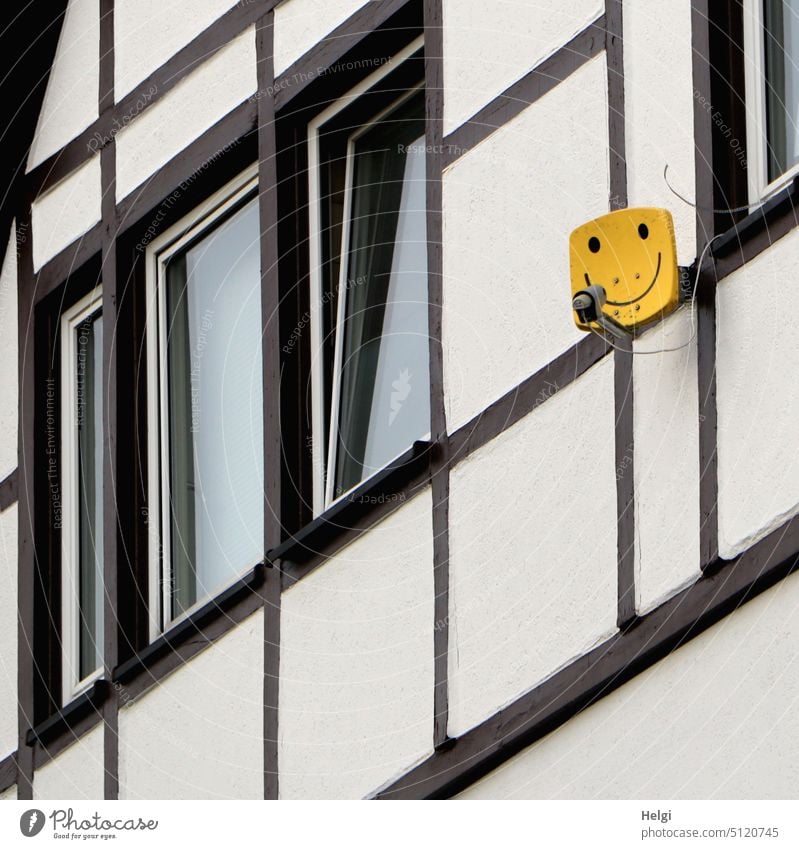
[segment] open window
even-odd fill
[[[747,165],[750,203],[754,204],[786,183],[799,172],[799,0],[744,0],[744,30],[746,65],[747,136]]]
[[[421,74],[422,43],[419,39],[310,123],[309,136],[313,430],[314,510],[317,514],[382,469],[430,431],[426,201],[425,97]],[[405,79],[398,83],[397,64],[406,63]]]
[[[65,705],[90,686],[103,671],[103,612],[104,608],[103,557],[103,328],[101,306],[101,293],[99,289],[79,301],[62,315],[60,330],[61,362],[61,446],[63,494],[61,537],[61,560],[62,700]]]
[[[150,594],[151,638],[160,633],[232,584],[263,559],[263,436],[260,244],[257,177],[253,167],[162,236],[147,249],[147,318],[149,435]]]

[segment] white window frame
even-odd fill
[[[341,360],[343,348],[343,335],[340,331],[345,313],[347,267],[342,261],[339,274],[335,348],[331,397],[330,430],[328,436],[326,454],[324,441],[316,436],[325,432],[323,337],[323,319],[322,242],[321,238],[322,208],[319,187],[320,176],[320,130],[327,123],[424,46],[424,37],[420,36],[398,53],[390,63],[386,63],[314,118],[308,125],[309,176],[310,317],[312,354],[311,371],[312,399],[312,437],[313,509],[315,517],[347,496],[355,487],[336,496],[334,492],[336,448],[336,429],[334,425],[338,418]],[[349,137],[345,173],[345,191],[340,256],[349,240],[349,221],[351,213],[354,145],[358,138],[378,123],[385,115],[394,110],[425,86],[421,83],[399,97]],[[379,473],[379,469],[360,482],[357,486]]]
[[[148,546],[149,600],[148,611],[150,639],[154,640],[207,603],[213,596],[204,596],[178,617],[171,617],[172,603],[169,470],[169,430],[166,426],[166,412],[169,408],[167,380],[163,379],[167,372],[166,304],[164,281],[164,271],[170,258],[203,232],[212,230],[229,211],[258,188],[258,163],[249,167],[224,187],[148,245],[146,253],[146,318],[148,438]],[[218,590],[222,593],[252,567],[248,566]]]
[[[765,85],[766,79],[764,40],[764,0],[743,0],[744,32],[745,88],[747,153],[747,172],[749,205],[755,207],[788,184],[799,172],[799,162],[774,180],[768,183],[767,127]]]
[[[95,671],[82,679],[78,677],[80,666],[80,623],[79,606],[80,595],[79,488],[78,425],[75,414],[78,397],[78,377],[75,367],[77,356],[76,331],[80,324],[102,309],[102,290],[100,285],[63,313],[60,323],[61,374],[61,454],[63,501],[61,532],[61,628],[62,650],[62,697],[64,706],[84,692],[105,672],[102,661]],[[101,642],[99,654],[103,655],[103,633],[98,636]]]

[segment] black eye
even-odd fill
[[[649,232],[647,225],[641,222],[638,227],[638,233],[641,239],[644,240],[648,238]]]
[[[600,249],[600,240],[596,237],[591,237],[588,242],[589,250],[593,253],[597,253]]]

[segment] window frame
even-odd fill
[[[255,162],[147,245],[145,268],[147,407],[148,437],[147,446],[147,485],[148,515],[157,517],[156,531],[149,534],[148,555],[148,609],[149,635],[151,643],[201,608],[216,596],[242,579],[257,564],[249,564],[211,595],[204,595],[177,617],[172,616],[171,540],[170,533],[169,430],[166,419],[169,403],[167,380],[166,292],[164,272],[169,259],[188,244],[214,229],[236,206],[245,202],[248,196],[258,192],[258,166]]]
[[[75,332],[80,324],[88,318],[99,313],[102,317],[102,285],[100,284],[65,311],[60,318],[61,388],[61,452],[63,500],[61,530],[61,696],[64,707],[87,690],[105,673],[102,660],[103,634],[99,634],[101,663],[93,672],[79,679],[80,659],[80,620],[79,609],[80,587],[80,557],[78,487],[79,468],[78,457],[78,429],[74,412],[77,400],[77,377],[73,367],[77,353]]]
[[[755,207],[791,182],[799,173],[799,162],[769,183],[768,179],[767,122],[765,87],[767,83],[766,75],[764,39],[765,35],[764,0],[743,0],[743,19],[745,70],[746,132],[747,158],[747,177],[748,199],[750,207]]]
[[[424,36],[420,35],[397,52],[392,58],[309,121],[307,129],[308,163],[309,269],[311,348],[314,353],[311,359],[311,439],[313,490],[313,516],[317,517],[382,471],[374,471],[349,490],[334,497],[337,440],[335,423],[338,419],[340,400],[341,362],[344,335],[340,332],[346,307],[346,264],[342,262],[339,269],[337,311],[335,327],[336,334],[330,404],[330,425],[326,440],[317,438],[317,434],[324,434],[326,429],[325,414],[325,386],[323,292],[322,206],[320,187],[321,168],[320,131],[327,124],[424,47]],[[348,136],[345,170],[344,202],[340,256],[344,256],[349,239],[352,192],[354,147],[357,140],[390,113],[424,89],[426,85],[421,81],[404,92]]]

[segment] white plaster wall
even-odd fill
[[[445,91],[444,134],[450,133],[537,65],[545,58],[555,52],[604,12],[604,4],[598,0],[572,0],[567,4],[557,4],[539,0],[492,0],[489,12],[484,0],[443,0],[444,38],[444,79]]]
[[[18,466],[18,394],[17,353],[18,347],[17,282],[17,248],[15,234],[15,224],[13,222],[0,277],[0,360],[3,364],[0,374],[0,482]]]
[[[695,196],[695,179],[691,26],[691,5],[683,0],[665,0],[657,3],[624,3],[624,49],[626,148],[629,205],[665,207],[671,210],[674,219],[679,263],[688,266],[696,256],[695,211],[674,195],[664,180],[664,168],[668,164],[668,180],[677,191],[692,202]]]
[[[32,210],[33,265],[36,270],[92,228],[101,219],[101,190],[100,157],[95,155],[49,191],[33,202]]]
[[[282,798],[362,798],[433,752],[434,618],[432,499],[428,488],[284,594],[281,614],[280,757],[280,792]]]
[[[450,579],[449,734],[457,737],[616,631],[617,569],[613,362],[609,357],[550,398],[520,422],[457,466],[452,473],[450,488]]]
[[[607,87],[605,57],[602,53],[454,164],[443,176],[443,335],[447,420],[450,433],[583,337],[574,325],[570,305],[568,238],[573,228],[609,210]]]
[[[16,784],[0,794],[0,801],[17,800],[17,795]]]
[[[274,19],[274,70],[276,75],[284,71],[359,9],[367,4],[367,0],[285,0],[275,8]]]
[[[162,98],[137,117],[116,136],[117,160],[117,200],[122,199],[224,116],[254,93],[257,87],[254,27],[250,27],[219,51]]]
[[[236,4],[236,0],[116,0],[114,16],[115,99],[119,101],[146,78],[221,16]]]
[[[99,81],[99,3],[95,0],[69,0],[54,60],[28,160],[28,171],[39,164],[74,138],[98,117]]]
[[[699,440],[697,368],[695,325],[690,309],[684,308],[648,332],[634,343],[634,466],[636,534],[636,605],[639,612],[647,611],[699,577]],[[629,467],[623,459],[617,466],[616,476],[629,474]],[[648,353],[670,348],[680,349],[668,352]]]
[[[119,761],[120,799],[263,799],[263,611],[258,611],[146,693],[119,711]],[[126,699],[124,687],[119,695],[123,705]]]
[[[722,557],[731,558],[799,512],[799,384],[795,378],[799,370],[799,329],[785,308],[799,260],[799,232],[794,231],[719,284],[717,296],[717,379],[719,511],[719,549]]]
[[[102,800],[104,796],[104,732],[103,725],[99,724],[72,744],[54,759],[41,768],[36,770],[34,775],[33,796],[34,800]]]
[[[0,761],[17,749],[17,580],[18,576],[17,563],[18,510],[15,504],[0,513]]]
[[[738,799],[794,799],[799,775],[799,576],[794,575],[760,596],[525,751],[461,795],[465,798]]]

